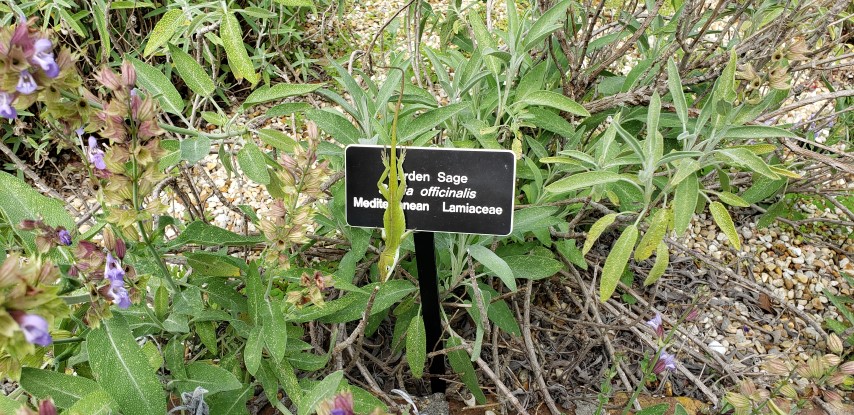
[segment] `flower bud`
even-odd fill
[[[839,356],[832,354],[827,354],[823,356],[823,362],[824,362],[826,366],[833,367],[839,365],[842,361],[842,360]]]
[[[47,399],[39,402],[39,410],[38,415],[57,415],[57,410],[51,399]]]
[[[765,362],[765,369],[771,374],[781,376],[786,375],[790,372],[790,368],[789,368],[784,360],[777,358],[775,358]]]
[[[35,229],[37,225],[37,221],[30,219],[26,219],[21,221],[19,225],[19,229],[27,231],[31,231]]]
[[[836,355],[843,353],[844,347],[842,341],[835,333],[831,333],[828,337],[827,342],[828,349],[833,353],[838,354]]]
[[[828,378],[826,383],[830,386],[835,387],[844,383],[848,376],[842,373],[836,373]]]
[[[784,396],[790,399],[796,399],[798,398],[798,394],[796,389],[795,388],[792,384],[786,384],[781,387],[779,391]]]
[[[854,361],[850,361],[843,363],[839,368],[841,373],[848,375],[854,375]]]
[[[103,239],[102,242],[105,248],[109,251],[114,251],[116,247],[116,238],[114,233],[110,227],[105,227],[102,234]]]
[[[125,241],[121,238],[117,238],[116,241],[116,245],[115,249],[116,255],[119,259],[124,259],[126,253],[126,249],[127,249]]]
[[[121,68],[122,74],[122,81],[124,85],[131,87],[135,85],[136,81],[136,74],[135,69],[131,62],[126,59],[122,64]]]

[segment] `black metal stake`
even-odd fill
[[[427,353],[442,349],[440,342],[442,331],[440,312],[440,306],[438,294],[438,284],[435,254],[434,234],[430,232],[414,232],[414,238],[415,252],[420,290],[420,295],[422,307],[422,314],[425,325]],[[446,382],[442,377],[445,373],[445,355],[438,355],[430,360],[428,372],[430,376],[432,393],[446,393]]]

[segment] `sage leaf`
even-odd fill
[[[419,315],[412,319],[409,325],[406,337],[406,354],[407,362],[414,377],[421,378],[423,374],[423,370],[426,362],[426,334],[423,316]]]
[[[180,76],[191,90],[198,95],[208,97],[215,91],[215,85],[208,74],[196,60],[186,52],[179,48],[169,44],[168,46],[172,60]]]
[[[184,102],[182,97],[173,84],[171,80],[158,69],[146,63],[134,58],[129,58],[135,69],[139,85],[157,99],[165,112],[177,115],[181,115],[184,108]]]
[[[582,254],[586,255],[601,235],[610,225],[614,223],[618,215],[617,213],[612,213],[604,216],[597,220],[591,227],[587,234],[585,242],[582,249]]]
[[[51,397],[58,408],[68,408],[74,405],[74,403],[88,395],[101,389],[95,381],[81,376],[74,376],[63,373],[47,370],[38,369],[30,367],[23,367],[21,371],[20,383],[22,388],[30,394],[40,399],[44,399]]]
[[[343,378],[343,371],[339,370],[327,376],[320,382],[311,388],[302,398],[298,407],[298,415],[308,415],[312,413],[320,402],[331,397],[337,390],[339,385]]]
[[[469,245],[468,251],[472,257],[483,265],[490,271],[500,278],[505,285],[512,291],[516,291],[517,287],[512,269],[508,266],[506,262],[491,250],[485,247],[478,245]]]
[[[224,13],[221,21],[220,34],[226,54],[227,60],[233,74],[238,81],[245,79],[253,86],[258,83],[259,77],[255,70],[243,43],[243,34],[236,16],[232,12]]]
[[[649,258],[662,240],[670,223],[670,209],[662,208],[657,211],[653,217],[648,228],[638,245],[635,251],[635,261],[643,261]]]
[[[556,193],[564,193],[587,188],[597,185],[611,183],[621,180],[621,176],[617,173],[606,171],[600,171],[598,172],[587,172],[575,174],[569,176],[561,179],[550,184],[545,187],[547,192]]]
[[[687,230],[696,208],[699,194],[699,186],[696,174],[692,173],[685,178],[675,189],[673,202],[674,228],[678,236],[681,235]]]
[[[669,251],[667,246],[663,241],[659,243],[656,252],[656,258],[653,266],[644,282],[644,286],[648,286],[656,282],[664,273],[669,263]]]
[[[562,94],[550,91],[540,90],[528,94],[521,102],[531,106],[546,106],[550,107],[573,114],[585,117],[590,116],[590,113],[581,105]]]
[[[605,262],[602,272],[600,284],[600,300],[605,303],[614,292],[622,274],[628,262],[638,237],[638,228],[633,224],[627,227],[615,243]]]
[[[740,238],[730,215],[726,208],[722,203],[716,201],[709,204],[709,209],[715,222],[727,237],[735,249],[740,250],[741,246]]]
[[[179,7],[166,12],[156,24],[152,30],[147,43],[143,51],[143,56],[147,57],[169,41],[178,28],[187,20],[183,12]]]
[[[86,343],[90,365],[99,385],[114,399],[123,413],[129,415],[144,415],[165,413],[167,408],[164,390],[157,376],[151,369],[134,338],[132,333],[125,320],[120,314],[113,313],[113,318],[101,321],[100,327],[89,332]]]
[[[267,167],[264,155],[254,142],[248,141],[237,154],[237,162],[241,169],[246,175],[250,179],[260,184],[266,185],[270,183],[270,176]]]

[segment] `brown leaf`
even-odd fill
[[[774,313],[774,309],[772,304],[771,299],[768,295],[764,293],[760,293],[758,298],[759,306],[761,309],[769,313]]]

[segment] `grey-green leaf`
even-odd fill
[[[343,378],[343,371],[339,370],[329,375],[309,390],[303,397],[298,408],[298,415],[308,415],[312,413],[320,402],[331,397],[336,391]]]
[[[528,94],[521,102],[531,106],[546,106],[554,108],[577,115],[587,117],[591,114],[581,105],[562,94],[550,91],[540,90]]]
[[[30,394],[41,399],[45,399],[50,396],[58,408],[69,408],[79,400],[88,395],[101,389],[95,381],[84,377],[70,375],[53,371],[37,369],[30,367],[22,367],[20,382],[22,388]]]
[[[246,108],[259,104],[271,101],[279,100],[288,97],[302,95],[315,91],[323,85],[321,84],[298,84],[280,83],[270,87],[264,86],[258,88],[247,97],[242,106]]]
[[[417,378],[422,378],[424,366],[426,362],[426,332],[423,317],[419,315],[411,319],[406,337],[406,356],[408,364],[413,375]]]
[[[167,43],[180,26],[186,21],[183,11],[179,8],[175,8],[166,12],[157,23],[152,30],[145,48],[144,47],[143,56],[149,56],[161,46]]]
[[[237,160],[241,169],[246,175],[250,179],[260,184],[270,184],[270,176],[267,167],[264,155],[254,142],[247,141],[243,147],[237,154]]]
[[[615,221],[618,216],[618,213],[612,213],[604,216],[597,220],[591,227],[587,234],[585,242],[582,249],[582,254],[586,255],[590,250],[594,244],[606,229]]]
[[[254,387],[249,384],[238,389],[216,393],[205,400],[209,403],[210,411],[210,415],[248,415],[249,413],[247,406],[248,399],[252,397],[254,392]]]
[[[261,236],[241,235],[234,233],[222,228],[199,221],[194,221],[174,240],[168,244],[168,249],[174,249],[190,243],[205,246],[246,246],[253,245],[260,243],[265,239]]]
[[[730,242],[736,250],[741,250],[741,243],[740,238],[732,219],[724,205],[716,201],[709,204],[709,209],[715,222],[728,238]]]
[[[99,389],[87,395],[82,398],[64,412],[63,415],[110,415],[118,412],[118,407],[114,400],[103,390]]]
[[[244,363],[248,372],[254,376],[257,372],[258,368],[260,367],[263,341],[261,337],[261,326],[256,325],[252,329],[246,342],[243,352]]]
[[[164,111],[174,114],[180,115],[184,108],[184,102],[181,96],[169,78],[156,68],[146,63],[134,58],[130,58],[137,74],[137,81],[145,90],[157,98]]]
[[[450,118],[467,108],[468,103],[457,103],[446,106],[435,108],[427,111],[410,121],[402,124],[398,135],[400,143],[405,143],[430,130],[440,125]]]
[[[627,227],[615,243],[605,262],[603,267],[600,285],[600,301],[604,302],[608,300],[614,292],[622,274],[628,262],[638,237],[638,228],[633,224]]]
[[[262,129],[258,131],[258,136],[264,143],[277,149],[288,153],[292,152],[295,144],[294,140],[279,130],[271,129]]]
[[[686,98],[683,91],[683,88],[678,69],[672,58],[668,60],[667,69],[668,77],[667,81],[668,89],[671,95],[679,119],[683,126],[683,131],[687,125],[688,119],[688,110]]]
[[[525,36],[523,42],[523,50],[530,50],[553,32],[561,27],[561,23],[566,17],[566,11],[572,1],[565,0],[552,7],[535,20]]]
[[[774,172],[770,168],[761,158],[746,148],[727,148],[714,150],[722,159],[730,164],[748,169],[774,180],[781,178]]]
[[[799,138],[799,136],[790,131],[778,127],[757,125],[748,125],[746,126],[736,126],[728,129],[723,133],[724,138],[751,139],[774,138],[778,137]]]
[[[516,278],[537,280],[551,277],[564,267],[562,263],[552,258],[535,255],[513,255],[503,257],[504,260],[513,271]]]
[[[328,134],[340,144],[344,145],[357,144],[361,134],[357,128],[337,111],[318,109],[306,111],[306,116],[311,120],[315,122],[320,129]]]
[[[472,245],[467,248],[473,258],[482,264],[502,280],[503,283],[512,291],[516,291],[517,287],[512,269],[508,265],[503,259],[498,256],[491,250],[485,247],[478,245]]]
[[[243,386],[238,380],[234,374],[229,371],[214,365],[197,361],[187,365],[188,379],[175,382],[179,391],[184,392],[190,392],[199,387],[206,389],[211,394],[224,391],[228,391],[238,389]]]
[[[695,173],[691,173],[677,185],[674,195],[673,207],[674,227],[677,235],[681,235],[687,230],[696,208],[699,194],[699,186],[697,177]]]
[[[602,184],[611,183],[621,180],[621,176],[616,173],[608,171],[599,171],[597,172],[587,172],[574,174],[559,180],[546,186],[546,191],[553,193],[562,193],[574,191]]]
[[[208,74],[195,59],[181,49],[170,44],[168,46],[172,60],[180,76],[191,90],[197,94],[203,96],[208,96],[213,93],[215,89],[215,85]]]
[[[114,398],[122,412],[127,415],[138,415],[160,414],[166,412],[166,396],[157,375],[152,371],[135,340],[130,329],[122,316],[114,313],[112,318],[101,322],[101,326],[88,334],[86,344],[91,367],[99,384],[108,394]]]
[[[211,147],[210,139],[206,136],[199,136],[199,137],[183,139],[180,143],[180,151],[181,159],[185,160],[191,165],[196,163],[209,154]]]
[[[224,14],[221,21],[220,36],[222,40],[229,66],[233,74],[237,80],[247,79],[253,86],[258,83],[259,77],[254,68],[243,43],[243,35],[238,21],[234,14],[229,12]]]

